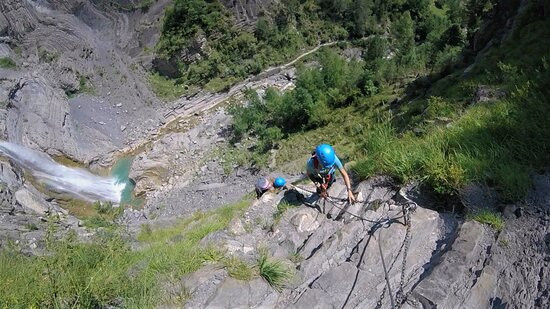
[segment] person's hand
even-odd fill
[[[356,200],[354,195],[352,191],[350,190],[348,190],[348,202],[352,204],[355,203]]]

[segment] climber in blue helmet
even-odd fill
[[[332,146],[327,144],[321,144],[316,147],[308,161],[307,160],[306,171],[308,176],[315,184],[317,188],[317,192],[324,197],[328,197],[327,190],[335,180],[334,174],[336,169],[338,169],[342,175],[347,188],[348,200],[351,203],[355,202],[355,198],[353,194],[350,179],[340,160],[337,156]]]
[[[262,177],[257,180],[255,187],[255,191],[258,199],[259,198],[264,194],[264,193],[273,189],[284,189],[286,184],[286,180],[282,177],[278,177],[274,179],[271,177]]]

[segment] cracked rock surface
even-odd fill
[[[550,205],[548,197],[550,190],[550,175],[535,176],[536,186],[527,202],[530,211],[516,211],[523,206],[513,205],[505,228],[499,234],[487,226],[474,221],[464,222],[453,214],[433,211],[426,199],[415,199],[414,189],[410,187],[398,190],[383,176],[360,183],[358,187],[360,202],[345,210],[365,219],[360,220],[341,210],[343,206],[335,200],[331,203],[314,202],[318,197],[314,195],[308,197],[293,191],[265,195],[253,204],[243,217],[233,221],[227,230],[207,237],[202,243],[222,246],[228,254],[254,264],[261,248],[267,248],[270,256],[292,267],[295,275],[279,293],[259,277],[249,282],[236,280],[223,272],[202,273],[201,283],[184,280],[184,284],[192,284],[192,293],[186,308],[392,308],[381,256],[386,267],[394,301],[403,308],[548,308],[549,261],[549,226]],[[417,203],[418,207],[411,215],[410,246],[406,249],[405,240],[406,228],[401,217],[403,194]],[[344,185],[336,181],[330,192],[332,197],[346,197]],[[280,202],[295,204],[278,219],[274,217]],[[388,219],[384,224],[377,224],[378,219]],[[399,297],[401,288],[405,297]],[[257,287],[253,294],[250,287]]]

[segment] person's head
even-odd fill
[[[286,182],[286,180],[285,179],[281,177],[277,177],[276,179],[275,177],[274,183],[274,187],[277,188],[281,188],[285,186]]]
[[[271,182],[268,178],[262,177],[258,179],[256,183],[256,187],[261,190],[267,190],[271,188],[272,187],[272,183]]]
[[[327,144],[321,144],[317,146],[315,150],[315,154],[320,164],[325,168],[329,168],[333,166],[335,162],[336,158],[335,152],[332,146]]]

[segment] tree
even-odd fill
[[[365,59],[367,62],[385,57],[386,54],[388,49],[387,40],[381,36],[378,35],[371,39],[369,44],[368,47],[366,55],[366,59]]]
[[[352,6],[353,24],[353,29],[352,33],[357,37],[361,37],[365,35],[368,31],[369,27],[375,24],[375,19],[373,16],[373,11],[372,9],[374,5],[373,0],[355,0]]]
[[[395,45],[398,50],[397,52],[398,58],[402,58],[406,55],[414,50],[415,43],[414,38],[414,25],[409,11],[405,11],[398,19],[394,21],[391,28],[393,37],[395,41]]]
[[[274,27],[268,19],[264,17],[263,17],[259,19],[258,19],[254,33],[257,39],[261,41],[268,41],[275,35],[276,31]]]

